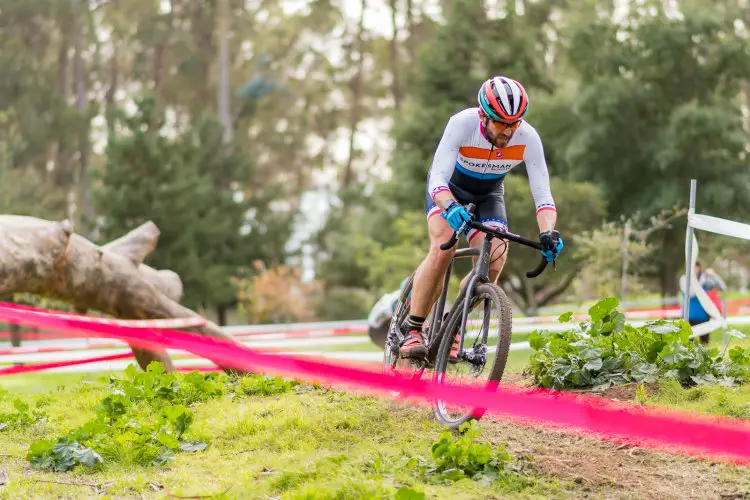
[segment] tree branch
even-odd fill
[[[101,247],[102,250],[118,253],[138,266],[139,271],[145,280],[155,286],[164,294],[175,302],[179,302],[183,295],[183,286],[180,277],[171,270],[156,270],[142,263],[149,254],[156,248],[160,232],[158,228],[153,222],[149,221],[140,226],[121,237]]]
[[[506,279],[501,282],[501,285],[512,302],[516,304],[524,313],[524,314],[528,314],[528,304],[523,294],[523,290],[520,289],[514,286],[511,279]]]
[[[141,263],[156,247],[160,231],[153,222],[149,221],[136,228],[119,238],[101,247],[103,250],[115,252],[127,258],[136,265]]]
[[[568,273],[565,278],[556,284],[545,288],[535,294],[535,299],[538,306],[544,306],[564,292],[570,285],[578,274],[578,270]]]
[[[535,295],[533,283],[528,279],[520,279],[523,286],[523,295],[527,303],[527,307],[525,313],[528,315],[535,315],[537,312],[537,308],[538,308]]]

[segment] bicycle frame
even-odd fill
[[[453,263],[451,262],[447,269],[443,279],[443,288],[436,305],[432,324],[427,356],[429,365],[433,363],[437,356],[441,337],[440,333],[443,327],[443,320],[445,305],[447,298],[447,292],[452,271]],[[476,256],[480,254],[480,249],[476,248],[458,249],[453,259],[464,257]],[[470,275],[473,275],[475,271],[473,268]],[[456,307],[455,303],[452,307]]]
[[[454,258],[479,256],[469,275],[469,281],[465,288],[462,301],[457,301],[451,308],[451,314],[460,303],[462,307],[462,319],[459,335],[458,352],[462,354],[468,314],[473,296],[471,292],[477,283],[486,283],[490,282],[489,275],[492,241],[495,237],[515,242],[539,250],[542,246],[538,242],[529,240],[515,234],[495,229],[472,220],[465,225],[486,234],[482,245],[479,249],[474,247],[456,250]],[[446,271],[443,281],[443,288],[435,307],[427,355],[427,364],[433,364],[436,359],[443,333],[443,318],[448,286],[452,271],[453,263],[451,262]],[[548,263],[543,257],[540,263],[533,271],[526,272],[527,278],[532,278],[542,274]],[[441,250],[447,250],[453,247],[457,242],[459,235],[458,230],[448,242],[441,244]],[[469,212],[473,213],[474,205],[469,205]],[[483,338],[488,332],[484,329]],[[486,342],[486,337],[482,340]]]
[[[479,256],[469,275],[469,281],[466,286],[466,291],[461,302],[456,302],[451,310],[461,304],[463,309],[461,329],[458,349],[461,353],[465,333],[466,321],[471,303],[472,294],[467,293],[472,290],[477,282],[486,283],[490,281],[489,276],[491,245],[494,235],[487,233],[481,247],[475,249],[474,247],[456,250],[454,259],[458,258]],[[443,316],[449,283],[452,272],[453,263],[451,262],[446,271],[443,281],[443,288],[436,305],[428,350],[428,358],[430,364],[436,359],[442,335],[438,335],[443,327]]]

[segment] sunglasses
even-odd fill
[[[507,123],[503,121],[495,120],[490,117],[486,114],[484,112],[480,111],[481,118],[484,120],[488,120],[488,122],[493,124],[497,128],[504,130],[508,128],[515,129],[519,126],[522,120],[518,120],[511,123]]]

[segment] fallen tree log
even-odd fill
[[[142,263],[146,256],[155,249],[159,234],[158,228],[150,221],[120,238],[101,247],[74,233],[72,225],[68,221],[58,222],[23,216],[0,215],[0,296],[16,293],[38,294],[71,303],[78,311],[94,310],[121,319],[158,319],[200,317],[197,313],[179,304],[183,291],[181,279],[174,272],[154,269]],[[139,364],[144,370],[151,361],[162,361],[168,371],[175,369],[166,351],[148,351],[131,347]],[[235,341],[211,322],[185,330]]]
[[[110,251],[122,255],[138,266],[138,270],[145,279],[154,285],[163,293],[176,302],[181,301],[183,294],[183,288],[181,279],[175,272],[168,270],[156,270],[142,263],[145,259],[156,247],[160,233],[156,225],[149,221],[121,237],[101,247],[105,251]]]

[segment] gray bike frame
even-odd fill
[[[491,251],[491,243],[495,236],[486,232],[481,248],[468,248],[456,250],[454,258],[480,256],[469,274],[470,278],[464,295],[461,328],[459,338],[458,353],[462,352],[466,326],[472,296],[471,292],[477,282],[488,283]],[[440,343],[436,335],[441,332],[443,325],[443,314],[447,297],[448,286],[452,272],[453,263],[451,261],[444,277],[443,289],[436,306],[429,350],[428,359],[436,359],[437,351]]]

